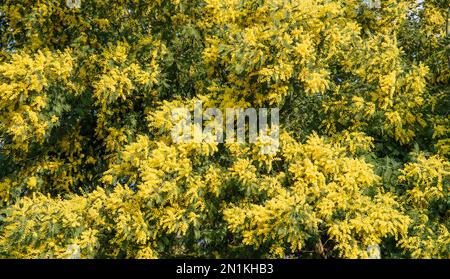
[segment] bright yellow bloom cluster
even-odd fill
[[[69,8],[61,1],[2,0],[0,9],[0,258],[131,258],[210,257],[338,258],[450,258],[449,188],[450,184],[450,90],[449,3],[441,0],[414,1],[408,0],[363,1],[359,0],[233,0],[81,1],[82,9]],[[187,124],[181,132],[172,114],[177,108],[184,108],[195,117],[194,107],[200,100],[204,109],[217,108],[224,112],[229,108],[279,108],[279,125],[268,128],[267,132],[280,132],[277,139],[261,133],[253,143],[216,142],[197,124]],[[201,141],[175,141],[172,135],[186,131]],[[218,119],[204,119],[203,124],[225,133]]]
[[[48,91],[57,86],[63,82],[70,83],[69,79],[73,66],[73,59],[69,52],[60,53],[54,54],[47,50],[38,52],[34,57],[24,53],[13,54],[9,63],[0,64],[0,126],[12,140],[11,148],[20,150],[22,152],[28,152],[29,144],[33,142],[42,143],[47,135],[49,129],[55,125],[54,117],[52,120],[41,112],[48,109],[50,97]]]

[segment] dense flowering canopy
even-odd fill
[[[450,2],[446,0],[388,0],[374,1],[352,0],[120,0],[82,0],[79,8],[66,6],[65,1],[5,0],[0,5],[0,257],[29,258],[159,258],[182,257],[366,258],[371,256],[369,246],[378,245],[384,258],[450,258]],[[191,107],[199,99],[204,107],[231,108],[280,107],[280,145],[276,154],[260,154],[260,143],[175,143],[171,137],[171,109],[184,106]]]

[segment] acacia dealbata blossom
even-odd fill
[[[155,258],[190,257],[225,258],[371,258],[369,247],[379,247],[382,258],[450,258],[450,116],[450,0],[246,0],[81,0],[80,8],[67,6],[65,1],[3,0],[0,10],[0,258]],[[171,109],[183,106],[190,107],[199,99],[205,107],[280,108],[279,147],[277,153],[261,154],[259,143],[175,143],[171,136]]]

